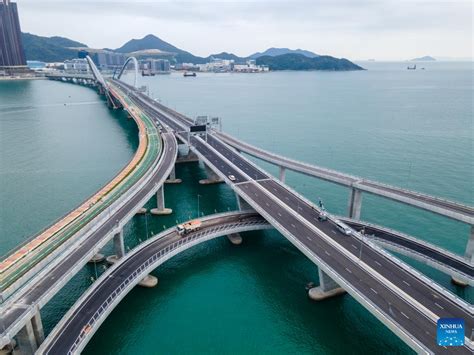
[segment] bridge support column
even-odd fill
[[[44,340],[44,332],[40,314],[38,310],[31,320],[27,322],[25,326],[17,333],[16,338],[17,347],[13,350],[13,354],[23,355],[24,354],[33,354],[38,348]]]
[[[224,180],[219,177],[214,171],[205,164],[204,163],[207,176],[208,176],[207,179],[203,179],[199,181],[199,184],[205,185],[210,184],[214,184],[223,182]]]
[[[170,184],[178,184],[182,182],[182,180],[176,178],[175,166],[173,166],[173,168],[168,178],[165,182],[165,183]]]
[[[349,197],[348,210],[348,214],[349,218],[355,219],[358,220],[360,219],[362,203],[362,191],[352,187],[350,193]]]
[[[119,232],[114,235],[113,240],[114,250],[115,254],[111,255],[106,258],[107,263],[111,265],[115,263],[121,258],[125,255],[125,247],[124,242],[123,229],[122,228]]]
[[[234,233],[227,235],[228,240],[233,244],[236,245],[240,245],[242,242],[242,238],[240,234],[238,233]]]
[[[467,243],[465,253],[465,259],[472,263],[474,262],[474,225],[471,225],[470,230],[470,236]],[[453,276],[451,280],[453,284],[455,284],[459,286],[463,286],[464,287],[469,285],[468,280],[461,279]]]
[[[199,161],[199,157],[193,152],[188,148],[187,153],[179,154],[178,155],[178,159],[177,157],[176,163],[180,163],[197,162]]]
[[[311,288],[308,292],[308,296],[313,300],[318,301],[333,297],[347,292],[342,288],[332,279],[323,271],[320,269],[318,269],[320,286]]]
[[[286,178],[286,168],[285,168],[281,166],[279,168],[279,180],[284,183]]]
[[[167,215],[172,213],[172,209],[166,208],[165,209],[164,192],[164,185],[160,186],[156,194],[157,202],[157,208],[152,209],[151,208],[150,213],[154,215]]]

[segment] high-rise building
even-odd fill
[[[13,3],[8,0],[3,0],[0,4],[0,67],[15,67],[26,66],[26,60],[23,47],[18,12],[16,3]]]

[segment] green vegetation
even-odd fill
[[[257,64],[269,66],[270,70],[316,70],[339,71],[360,70],[364,70],[363,68],[346,59],[340,59],[329,56],[320,56],[312,58],[307,57],[301,54],[285,54],[277,56],[264,56],[257,58]]]
[[[66,47],[87,47],[87,45],[61,37],[43,37],[27,33],[22,33],[22,39],[26,57],[27,60],[35,60],[47,62],[60,62],[77,57],[77,50],[71,49]]]

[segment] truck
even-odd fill
[[[194,220],[189,222],[177,225],[177,227],[176,228],[179,235],[185,235],[191,232],[199,230],[202,224],[203,223],[199,220]]]

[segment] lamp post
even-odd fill
[[[199,219],[200,213],[200,199],[201,195],[197,194],[197,215]]]

